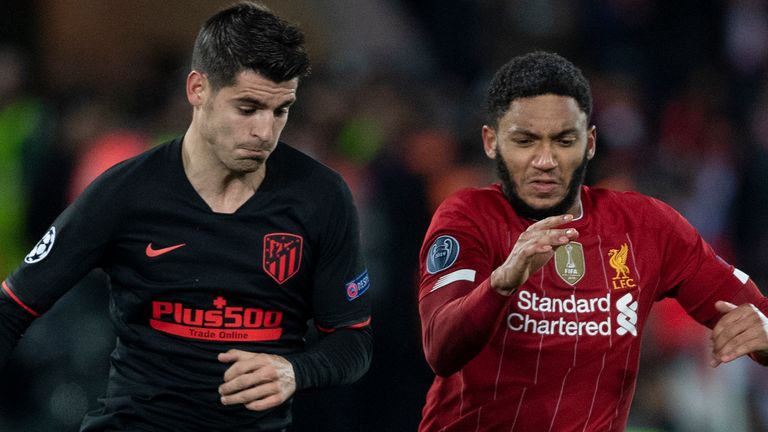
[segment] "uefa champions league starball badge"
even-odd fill
[[[32,264],[38,262],[45,258],[51,250],[55,241],[56,234],[56,230],[54,226],[52,226],[32,250],[24,259],[25,263]]]

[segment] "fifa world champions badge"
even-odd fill
[[[583,278],[586,269],[584,256],[584,252],[582,244],[578,242],[570,242],[559,247],[555,251],[554,258],[556,271],[560,278],[568,284],[573,286]]]

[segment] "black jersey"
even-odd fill
[[[330,169],[281,142],[268,160],[266,176],[256,193],[233,214],[214,213],[187,180],[181,160],[181,140],[175,140],[118,165],[99,177],[71,207],[61,214],[22,265],[3,282],[0,300],[33,317],[43,313],[63,294],[93,268],[102,268],[110,277],[110,311],[118,338],[111,360],[109,384],[101,409],[85,418],[83,430],[145,429],[150,430],[279,430],[290,423],[290,401],[268,412],[250,412],[242,406],[222,406],[217,391],[228,365],[217,362],[217,354],[232,348],[283,355],[295,365],[298,389],[308,385],[294,354],[302,352],[310,318],[322,332],[369,325],[368,275],[361,255],[356,211],[346,183]],[[7,333],[10,325],[0,323],[0,330]]]

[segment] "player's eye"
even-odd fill
[[[513,141],[516,145],[521,146],[528,146],[532,145],[534,141],[532,139],[528,138],[524,138],[520,137],[522,138],[514,138]]]
[[[255,108],[251,107],[238,107],[239,112],[244,115],[248,115],[252,114],[256,111]]]

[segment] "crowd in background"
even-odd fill
[[[324,12],[313,25],[327,27],[325,56],[314,59],[312,75],[302,82],[282,140],[318,158],[342,174],[351,187],[362,219],[362,236],[373,284],[375,347],[371,371],[353,386],[301,394],[295,402],[296,431],[414,431],[432,375],[422,356],[416,303],[418,251],[433,210],[445,196],[462,187],[484,185],[494,181],[493,165],[485,159],[480,138],[485,90],[492,72],[512,56],[534,49],[557,51],[583,68],[592,85],[599,151],[588,172],[587,184],[643,192],[668,202],[688,218],[722,257],[750,275],[763,290],[768,290],[768,4],[759,0],[694,1],[634,0],[398,0],[306,0]],[[141,76],[125,88],[97,88],[85,82],[62,89],[40,75],[35,44],[4,33],[0,43],[0,280],[6,276],[43,234],[55,216],[107,167],[184,132],[192,114],[184,95],[189,47],[174,53],[146,46],[146,61],[127,73]],[[108,293],[105,276],[95,271],[30,328],[7,368],[0,372],[0,431],[75,431],[85,410],[92,409],[104,389],[113,337],[108,321]],[[635,431],[768,431],[768,371],[745,359],[710,369],[708,331],[695,323],[675,304],[664,300],[655,310],[646,335],[637,390],[629,424]],[[278,1],[265,2],[280,12]]]

